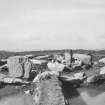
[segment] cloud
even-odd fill
[[[104,40],[105,28],[104,30],[105,24],[105,7],[104,9],[105,1],[103,0],[84,0],[72,0],[74,1],[66,0],[68,1],[60,0],[53,0],[49,0],[49,2],[45,1],[44,5],[40,2],[36,3],[38,8],[34,8],[33,4],[37,2],[36,0],[35,1],[35,2],[32,0],[29,5],[29,1],[25,1],[27,3],[22,6],[18,7],[21,2],[19,1],[20,2],[15,2],[15,4],[13,7],[9,8],[8,12],[12,11],[14,13],[10,13],[7,17],[0,19],[0,47],[6,49],[18,50],[41,49],[51,49],[58,48],[56,49],[63,48],[103,48],[105,47],[101,45],[104,44]],[[15,5],[19,8],[19,10],[15,8]],[[14,11],[11,10],[14,9]],[[18,12],[22,11],[21,12],[21,13]],[[41,7],[42,4],[42,9]]]

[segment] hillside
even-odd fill
[[[10,56],[20,55],[24,55],[31,54],[36,56],[40,55],[51,54],[55,54],[60,53],[61,54],[65,52],[65,51],[69,51],[69,49],[65,49],[63,50],[48,50],[34,51],[30,51],[18,52],[14,52],[4,51],[0,51],[0,59],[5,59],[9,57]],[[99,58],[105,57],[105,50],[97,50],[99,51],[91,50],[87,50],[81,49],[77,49],[72,51],[75,53],[80,53],[85,54],[89,54],[93,55],[93,59],[96,60],[101,59]]]

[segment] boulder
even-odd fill
[[[66,65],[64,65],[60,63],[56,62],[52,63],[54,62],[48,62],[47,67],[48,65],[49,70],[54,71],[59,71],[57,72],[63,71],[63,70],[65,66]]]
[[[23,64],[25,59],[21,56],[12,56],[14,57],[9,57],[7,60],[7,65],[9,72],[9,76],[14,77],[19,77],[23,76]]]
[[[93,76],[88,77],[86,81],[88,83],[92,83],[96,82],[97,76],[95,75],[91,75]]]
[[[91,56],[84,54],[73,54],[73,58],[79,60],[84,64],[91,64]]]
[[[0,82],[8,75],[3,74],[0,73]]]
[[[46,62],[46,60],[43,60],[31,59],[31,62],[34,64],[40,64],[41,66],[41,64]]]
[[[29,82],[25,81],[24,81],[21,79],[17,78],[5,77],[6,78],[2,78],[1,82],[6,83],[12,84],[13,83],[18,83],[29,84]]]
[[[74,74],[75,80],[76,78],[81,80],[85,78],[83,77],[87,77],[86,76],[85,72],[78,72],[80,73],[76,73]]]
[[[105,58],[103,58],[99,60],[100,63],[104,63],[105,65]]]
[[[78,82],[78,84],[81,80],[81,82],[86,78],[86,74],[83,72],[79,72],[81,73],[75,73],[75,74],[71,76],[67,75],[64,75],[60,76],[60,78],[62,81],[66,81],[71,82],[75,84],[75,82]]]
[[[57,78],[59,76],[59,72],[55,71],[46,71],[42,73],[40,73],[34,78],[33,83],[37,82],[41,82],[39,81],[43,80],[47,78],[55,75]]]
[[[95,62],[92,64],[97,65],[98,65],[98,62]]]
[[[102,67],[100,70],[100,75],[101,75],[105,74],[105,67]]]

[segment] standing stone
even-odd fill
[[[32,67],[31,60],[30,62],[27,58],[24,64],[24,78],[28,79],[29,78]]]
[[[23,62],[23,58],[19,56],[15,56],[8,58],[7,62],[7,66],[9,71],[9,76],[12,77],[21,77],[23,74],[23,70],[22,66]]]
[[[9,76],[12,77],[17,78],[15,77],[20,77],[28,79],[30,75],[30,73],[32,66],[31,62],[27,57],[23,56],[14,56],[9,58],[8,58],[7,62],[7,66],[9,71]]]

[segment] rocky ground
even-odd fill
[[[55,76],[52,77],[45,80],[42,80],[40,83],[32,85],[26,86],[20,86],[6,85],[0,89],[0,105],[17,105],[18,102],[18,105],[65,105],[65,102],[64,97],[62,91],[61,84],[57,77]],[[32,91],[32,94],[30,93],[25,94],[24,92],[29,90]],[[33,90],[34,87],[34,92]],[[21,96],[21,100],[20,98]],[[36,85],[38,86],[35,86]]]
[[[79,94],[78,89],[79,88],[83,89],[82,88],[84,87],[76,87],[69,83],[70,82],[60,81],[58,77],[56,76],[51,76],[51,77],[44,79],[41,80],[40,83],[36,84],[26,85],[28,86],[24,85],[16,84],[12,85],[6,84],[7,85],[1,84],[0,95],[0,105],[75,105],[73,104],[77,105],[79,104],[75,103],[76,101],[77,100],[81,100],[81,98],[75,99],[72,102],[72,98],[75,97],[80,96],[81,92]],[[69,76],[77,72],[83,71],[85,72],[87,76],[92,76],[90,75],[98,74],[100,70],[100,66],[94,67],[87,70],[81,70],[72,72],[68,74]],[[99,89],[103,90],[105,89],[104,86],[101,85],[102,88]],[[81,104],[78,105],[86,105],[83,103],[81,103],[82,101],[77,101],[80,102]],[[30,91],[29,93],[25,93],[25,91]],[[32,78],[34,77],[33,75]]]
[[[40,96],[40,101],[39,99],[40,104],[38,105],[65,105],[65,102],[64,97],[62,91],[62,89],[60,85],[61,85],[60,81],[55,77],[51,77],[50,79],[43,81],[41,81],[40,86],[40,93],[41,91]]]

